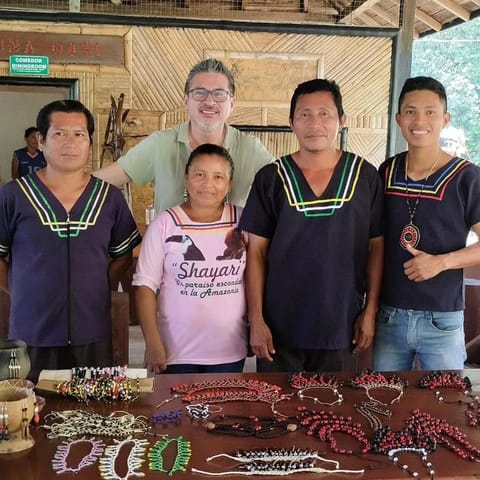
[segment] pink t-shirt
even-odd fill
[[[210,365],[235,362],[245,357],[247,352],[247,334],[246,305],[244,289],[244,273],[246,258],[246,236],[236,228],[243,209],[229,204],[224,209],[221,220],[213,223],[199,223],[191,221],[179,205],[161,213],[147,228],[132,283],[136,286],[146,286],[159,293],[157,319],[159,331],[167,353],[167,364],[197,364]]]

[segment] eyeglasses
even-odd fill
[[[207,99],[210,94],[215,102],[225,102],[229,97],[234,96],[230,92],[225,90],[221,89],[208,90],[203,88],[194,88],[187,93],[192,95],[193,100],[198,101],[203,101]]]

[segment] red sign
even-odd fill
[[[75,34],[67,34],[15,32],[0,31],[0,60],[8,60],[11,55],[41,55],[49,57],[50,64],[58,63],[120,65],[124,65],[124,42],[122,36],[85,35]]]

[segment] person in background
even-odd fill
[[[445,90],[441,83],[430,77],[413,77],[405,82],[399,97],[396,120],[409,149],[385,161],[379,170],[384,182],[385,210],[385,269],[373,351],[373,365],[376,370],[411,370],[416,362],[421,370],[462,370],[466,357],[464,327],[463,268],[480,263],[480,245],[478,241],[466,248],[466,240],[470,230],[480,235],[480,169],[470,162],[441,150],[439,143],[442,130],[450,121]]]
[[[43,153],[38,148],[38,129],[35,127],[30,127],[25,130],[24,139],[25,137],[26,146],[20,149],[14,151],[11,163],[11,171],[12,179],[18,178],[29,174],[45,167],[46,163]]]
[[[202,144],[207,143],[223,146],[229,153],[235,165],[235,181],[229,197],[233,203],[243,206],[245,202],[254,176],[258,169],[273,160],[272,156],[266,149],[257,137],[244,133],[225,124],[235,105],[235,82],[232,74],[222,62],[211,57],[200,62],[192,68],[187,78],[184,90],[184,105],[190,117],[189,121],[163,131],[156,131],[131,149],[115,163],[95,171],[94,175],[120,187],[131,180],[138,185],[153,183],[155,188],[155,209],[157,213],[182,202],[184,183],[183,173],[188,159],[193,149]]]
[[[29,378],[35,382],[41,369],[63,369],[78,366],[112,366],[112,326],[110,316],[110,286],[116,286],[121,275],[131,262],[131,250],[142,241],[129,209],[120,191],[109,184],[86,173],[85,169],[92,152],[93,116],[79,101],[63,100],[48,104],[41,109],[37,118],[40,146],[48,163],[45,168],[10,182],[0,189],[0,288],[10,294],[9,338],[26,341],[32,366]]]
[[[381,183],[375,167],[357,155],[336,149],[337,136],[346,121],[339,86],[334,82],[322,79],[316,79],[299,84],[292,97],[290,111],[290,125],[299,142],[299,150],[264,167],[256,175],[239,227],[248,233],[249,242],[247,254],[246,285],[251,348],[257,356],[257,371],[340,371],[353,369],[352,344],[356,353],[365,350],[372,343],[382,272],[383,247],[382,200]]]
[[[247,351],[247,330],[245,297],[243,281],[246,257],[246,238],[238,228],[238,222],[242,212],[241,208],[229,202],[235,164],[225,148],[212,144],[203,144],[192,151],[186,164],[184,182],[187,197],[184,202],[159,214],[149,226],[142,245],[132,284],[136,287],[137,313],[146,343],[145,366],[154,373],[199,373],[242,372]]]

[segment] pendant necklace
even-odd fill
[[[414,222],[415,214],[425,187],[428,180],[438,163],[440,155],[437,155],[436,159],[433,163],[425,179],[422,184],[420,191],[417,195],[413,207],[411,206],[410,202],[408,180],[408,153],[405,160],[405,181],[406,199],[409,215],[409,223],[403,227],[400,237],[400,246],[405,249],[409,246],[416,248],[420,240],[420,229]]]

